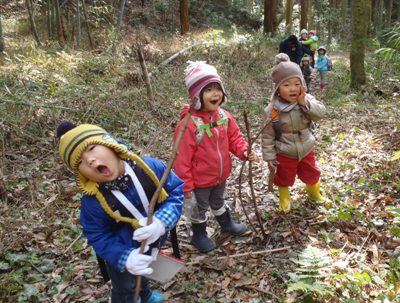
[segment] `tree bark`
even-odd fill
[[[308,29],[308,21],[307,17],[308,7],[308,1],[306,0],[300,0],[300,27],[299,31],[301,31],[301,29]]]
[[[277,19],[276,15],[277,9],[277,4],[276,0],[264,0],[264,34],[269,34],[272,36],[274,36],[276,32],[277,24]]]
[[[347,24],[348,5],[348,0],[342,0],[341,3],[341,14],[340,19],[342,26],[338,27],[341,29],[339,30],[340,36],[340,40],[342,41],[347,40],[346,29],[347,28],[343,25]]]
[[[391,21],[393,6],[393,0],[388,0],[387,7],[387,19],[386,21],[387,27],[390,27],[392,22]]]
[[[285,19],[286,33],[288,34],[292,34],[292,24],[293,6],[293,0],[286,0],[285,13]]]
[[[306,0],[307,2],[307,15],[308,27],[305,28],[310,29],[314,27],[312,15],[312,0]]]
[[[119,34],[121,26],[124,13],[125,6],[126,0],[121,0],[120,2],[119,13],[118,15],[116,29],[117,27],[117,35]]]
[[[80,0],[77,0],[77,6],[76,15],[77,21],[76,34],[77,40],[76,40],[78,48],[81,44],[81,19],[80,4]]]
[[[88,18],[87,12],[86,11],[85,0],[81,0],[82,4],[82,9],[85,21],[85,27],[87,32],[89,43],[91,48],[93,48],[93,42],[90,29]]]
[[[41,46],[41,43],[38,34],[36,26],[34,19],[33,13],[33,9],[31,0],[26,0],[26,4],[27,8],[32,31],[33,31],[34,37],[38,45]]]
[[[184,35],[188,33],[189,31],[189,0],[180,0],[180,19],[181,31],[181,35]]]
[[[61,14],[60,9],[59,0],[55,0],[54,4],[55,6],[56,25],[57,31],[57,35],[60,45],[64,45],[65,43],[63,28],[61,22]]]
[[[364,66],[365,53],[366,41],[368,37],[368,32],[371,10],[371,5],[370,0],[353,0],[352,5],[352,31],[353,35],[352,38],[350,58],[351,78],[351,88],[358,88],[366,83],[365,67]]]
[[[5,49],[4,37],[3,33],[2,24],[2,16],[0,11],[0,52],[3,52]]]

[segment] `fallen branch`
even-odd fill
[[[254,189],[252,171],[252,161],[249,161],[248,172],[248,176],[251,195],[255,213],[261,229],[264,240],[266,240],[267,235],[266,234],[263,225],[262,219],[258,210],[256,199],[256,197]],[[247,153],[250,154],[252,150],[251,137],[249,124],[248,120],[247,113],[248,112],[244,111],[244,120],[248,139],[249,145]]]
[[[71,108],[61,106],[42,104],[34,104],[29,102],[23,101],[18,101],[2,99],[1,98],[0,102],[6,103],[10,103],[16,105],[24,105],[32,107],[47,108],[52,108],[66,110],[76,112],[80,111],[79,110]]]
[[[263,254],[273,253],[288,250],[293,247],[289,246],[286,246],[286,247],[277,248],[273,249],[258,251],[253,251],[242,253],[231,255],[226,256],[218,257],[214,259],[211,259],[209,255],[204,257],[200,260],[195,261],[187,263],[188,266],[198,265],[199,264],[204,263],[204,260],[224,260],[228,258],[234,258],[252,256]]]
[[[206,43],[201,43],[192,45],[185,48],[179,51],[168,58],[161,63],[160,66],[164,66],[168,64],[179,56],[183,54],[189,50],[196,47],[205,46],[212,44],[208,42],[204,42]],[[149,78],[158,71],[158,69],[157,67],[154,71],[149,73]]]
[[[244,206],[245,204],[242,197],[242,177],[243,171],[245,167],[245,163],[244,161],[240,170],[238,180],[239,184],[238,193],[240,203],[243,209],[245,215],[252,229],[256,234],[257,232],[256,227],[254,226],[252,221],[250,219],[246,210]]]

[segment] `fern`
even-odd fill
[[[295,273],[289,273],[288,275],[293,282],[288,285],[287,292],[300,291],[306,296],[310,295],[313,297],[318,298],[330,296],[334,296],[334,292],[331,289],[331,287],[323,282],[332,263],[332,260],[328,254],[323,250],[309,245],[300,253],[297,260],[293,260],[298,266]]]
[[[393,61],[399,63],[400,59],[400,23],[397,23],[384,34],[383,37],[386,38],[386,47],[381,48],[376,51],[375,53],[381,56],[387,61]]]

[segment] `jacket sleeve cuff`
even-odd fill
[[[117,268],[120,272],[124,272],[126,269],[126,263],[128,258],[130,254],[134,249],[132,248],[127,250],[123,253],[118,261]]]

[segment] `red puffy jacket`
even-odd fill
[[[220,110],[213,112],[193,111],[192,116],[183,135],[174,165],[174,169],[176,173],[185,183],[184,188],[184,192],[192,191],[195,188],[202,188],[214,186],[223,182],[231,175],[232,161],[230,154],[231,152],[243,161],[245,158],[244,153],[248,150],[248,145],[243,136],[236,122],[231,114],[225,110]],[[227,119],[226,123],[210,127],[211,136],[204,130],[202,131],[198,129],[198,121],[207,124],[220,121],[222,119]],[[181,112],[181,120],[175,130],[174,141],[176,141],[179,131],[183,123],[183,119],[189,111],[189,106],[186,106]]]

